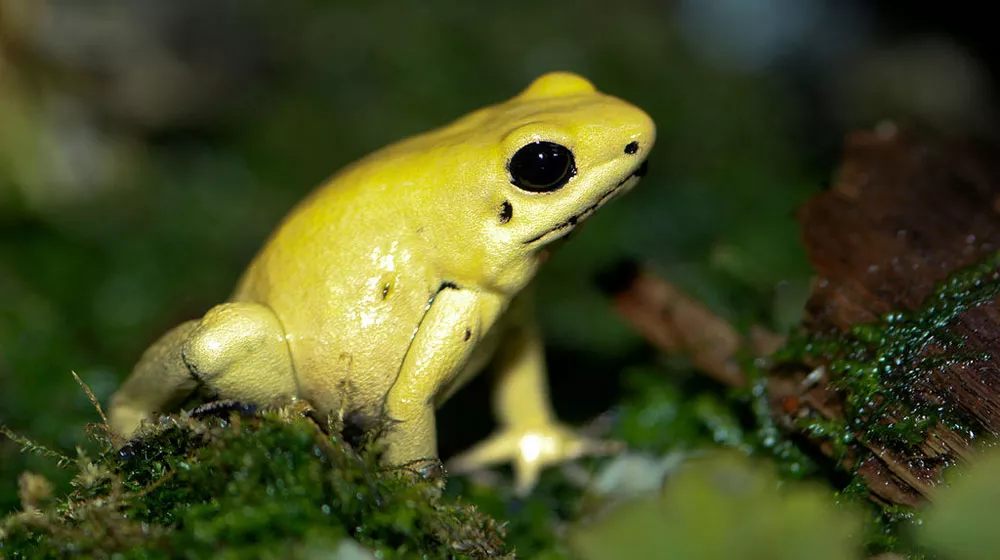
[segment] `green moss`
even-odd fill
[[[746,389],[722,390],[717,386],[691,386],[680,383],[675,372],[666,372],[653,368],[633,368],[625,372],[626,395],[616,408],[616,420],[612,430],[612,436],[628,443],[630,449],[661,455],[670,452],[709,448],[717,446],[738,449],[746,454],[771,457],[776,460],[780,474],[788,480],[804,479],[819,472],[816,463],[788,438],[774,421],[767,398],[767,373],[763,363],[748,355],[738,357],[750,381]]]
[[[516,550],[518,557],[542,560],[569,560],[568,551],[560,536],[560,529],[579,515],[580,490],[569,485],[557,471],[551,469],[543,473],[539,484],[529,496],[520,499],[512,494],[509,487],[493,488],[459,478],[449,482],[448,492],[476,505],[481,511],[495,518],[505,520],[506,541],[510,547]]]
[[[836,468],[843,468],[843,460],[856,443],[876,443],[900,449],[909,448],[923,441],[929,428],[940,422],[962,432],[976,435],[978,426],[953,408],[924,402],[919,396],[919,389],[929,377],[951,364],[985,359],[965,349],[962,340],[947,328],[962,312],[993,300],[1000,292],[1000,253],[995,253],[976,264],[956,272],[937,286],[919,309],[908,312],[891,312],[875,323],[856,326],[841,336],[812,333],[797,334],[771,358],[776,365],[825,365],[834,386],[845,395],[845,418],[836,420],[812,416],[799,420],[799,428],[814,438],[828,442],[832,447]],[[899,541],[900,528],[918,524],[918,513],[903,505],[873,508],[868,540],[871,551],[913,549],[911,543]],[[839,494],[847,501],[868,503],[869,489],[861,478],[853,474],[853,479]],[[924,356],[924,349],[933,344],[940,352]],[[760,391],[762,401],[766,404],[766,392]],[[895,421],[884,422],[890,415]]]
[[[948,486],[941,489],[933,505],[929,507],[923,516],[923,526],[910,532],[911,536],[936,556],[956,560],[984,560],[996,558],[1000,540],[995,514],[996,504],[1000,494],[1000,450],[995,448],[984,451],[975,462],[956,469],[949,469],[945,476]]]
[[[442,498],[439,486],[403,470],[384,471],[377,466],[377,452],[370,443],[358,452],[320,430],[312,420],[287,409],[250,415],[233,412],[226,418],[174,417],[143,438],[115,453],[106,443],[105,452],[94,461],[81,456],[73,493],[65,500],[35,514],[20,513],[4,520],[0,552],[7,558],[59,558],[86,555],[121,558],[193,558],[288,557],[292,550],[335,550],[349,537],[376,552],[380,558],[473,557],[508,554],[500,524],[475,508]]]
[[[755,428],[751,439],[753,447],[758,453],[769,454],[777,461],[780,475],[792,479],[803,479],[816,474],[819,470],[815,462],[794,443],[777,424],[772,413],[768,396],[768,381],[767,372],[763,363],[745,357],[742,361],[744,370],[747,374],[748,388],[734,391],[734,400],[745,402],[752,412]]]
[[[911,312],[890,312],[875,323],[856,326],[840,337],[811,333],[797,336],[773,357],[777,364],[825,364],[834,385],[845,394],[845,419],[841,422],[824,421],[816,418],[803,418],[801,425],[803,429],[830,442],[842,455],[851,441],[872,442],[907,447],[923,442],[927,429],[939,422],[944,422],[958,430],[975,432],[977,427],[952,408],[924,402],[918,393],[924,381],[949,365],[980,360],[985,356],[964,350],[963,341],[947,328],[964,311],[993,300],[1000,292],[1000,253],[995,253],[976,264],[956,272],[947,280],[938,284],[920,308]],[[941,351],[928,356],[921,354],[932,343]],[[890,416],[896,419],[889,424],[880,420]]]
[[[875,554],[883,552],[904,552],[910,560],[922,560],[924,556],[910,536],[921,524],[919,511],[911,507],[898,505],[884,505],[878,508],[870,499],[870,490],[865,481],[860,475],[854,475],[851,480],[838,494],[838,501],[855,506],[857,511],[864,514],[865,542],[870,553]]]
[[[732,433],[733,424],[732,411],[723,405],[716,406],[710,401],[717,400],[717,396],[707,391],[685,391],[663,371],[652,368],[632,368],[623,375],[626,394],[616,412],[616,419],[612,436],[628,443],[630,448],[658,454],[681,449],[689,449],[711,444],[714,438],[711,425],[723,428],[719,438],[727,441],[742,440],[742,433]],[[702,403],[699,409],[695,402]]]

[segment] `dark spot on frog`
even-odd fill
[[[453,282],[449,281],[444,281],[440,286],[438,291],[441,291],[445,289],[453,289],[457,290],[459,289],[458,285]]]
[[[381,436],[386,426],[385,419],[367,412],[360,410],[349,410],[343,416],[343,423],[341,429],[341,436],[345,442],[349,444],[352,448],[359,449],[364,447],[365,443],[376,437]]]
[[[463,340],[465,341],[469,341],[471,337],[471,329],[467,328],[466,328],[464,332],[464,336]]]
[[[632,141],[626,145],[624,149],[624,153],[630,155],[636,154],[639,148],[639,145],[637,141]]]
[[[502,204],[499,216],[499,220],[500,224],[506,224],[511,220],[513,212],[513,208],[510,202],[505,200]]]
[[[391,290],[391,283],[387,283],[383,286],[381,294],[381,298],[383,301],[386,300]]]

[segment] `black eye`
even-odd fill
[[[510,160],[508,167],[512,177],[512,183],[522,189],[534,192],[548,192],[556,190],[565,185],[576,172],[573,154],[569,149],[559,144],[544,141],[529,144],[519,149]]]

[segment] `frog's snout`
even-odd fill
[[[640,149],[640,143],[634,140],[626,144],[623,151],[628,155],[634,155],[638,153]],[[642,177],[648,172],[648,159],[644,159],[637,169],[630,176]]]

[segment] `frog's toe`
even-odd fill
[[[451,460],[447,465],[448,470],[455,473],[469,472],[507,461],[512,461],[515,477],[515,492],[521,496],[527,495],[537,482],[541,470],[548,466],[590,455],[605,455],[620,452],[625,447],[621,442],[597,440],[581,436],[567,428],[553,425],[521,430],[509,429],[503,430]]]
[[[134,436],[143,422],[150,422],[154,418],[152,413],[140,407],[128,404],[114,403],[110,412],[108,420],[109,427],[126,440]]]

